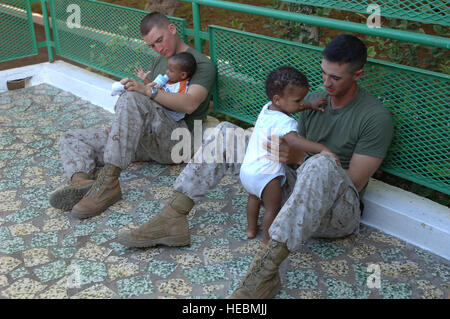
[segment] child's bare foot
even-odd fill
[[[257,228],[247,228],[246,231],[247,238],[251,239],[256,237],[257,232]]]

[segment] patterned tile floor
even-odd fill
[[[37,86],[0,94],[0,298],[227,298],[245,273],[258,247],[258,241],[245,239],[245,219],[246,193],[234,176],[227,175],[189,215],[192,243],[189,247],[173,248],[128,249],[116,242],[117,231],[124,226],[140,225],[156,214],[170,196],[172,184],[184,165],[167,166],[154,163],[133,163],[120,177],[124,198],[98,217],[82,221],[71,218],[68,213],[49,207],[48,195],[55,188],[66,183],[60,162],[57,145],[60,135],[68,129],[94,127],[107,127],[112,115],[102,109],[59,89],[44,84]],[[342,240],[310,240],[301,251],[291,254],[281,267],[283,289],[275,298],[448,298],[450,285],[450,262],[369,227],[362,226],[360,234]]]

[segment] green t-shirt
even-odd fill
[[[197,84],[203,86],[208,90],[208,94],[205,99],[192,114],[186,114],[184,119],[190,131],[193,131],[194,120],[197,119],[203,120],[206,116],[208,109],[216,74],[214,65],[211,60],[191,47],[190,46],[186,52],[191,53],[194,57],[196,61],[196,71],[190,81],[190,85]],[[154,61],[152,65],[151,72],[149,80],[151,81],[159,74],[165,74],[168,66],[168,60],[162,56],[158,56]]]
[[[313,93],[308,95],[305,100],[308,101],[322,97],[326,97],[328,101],[324,112],[309,110],[300,113],[299,118],[299,134],[309,140],[323,144],[339,157],[341,164],[344,169],[348,169],[351,158],[354,153],[381,158],[385,158],[393,136],[393,123],[392,118],[388,110],[375,98],[362,88],[360,88],[355,98],[342,108],[336,109],[331,109],[330,98],[325,92]],[[305,160],[314,154],[308,153]]]

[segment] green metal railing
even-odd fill
[[[77,0],[60,0],[51,2],[51,9],[52,23],[57,26],[54,30],[57,54],[82,64],[87,65],[107,73],[121,78],[133,75],[135,67],[139,65],[144,69],[149,69],[152,62],[157,55],[153,50],[146,45],[139,32],[140,21],[149,12],[97,1]],[[66,11],[69,5],[77,5],[80,9],[82,22],[80,27],[76,27],[66,22],[71,13]],[[180,18],[170,17],[171,22],[175,24],[179,35],[185,39],[186,20]]]
[[[379,8],[379,13],[384,17],[394,18],[415,21],[425,23],[438,24],[446,26],[450,26],[450,2],[443,0],[415,0],[403,1],[381,0],[374,1],[372,0],[342,0],[338,1],[334,0],[281,0],[284,2],[288,2],[297,4],[321,7],[361,13],[367,14],[369,5],[376,4]],[[374,11],[369,10],[369,14]]]
[[[443,37],[430,35],[407,31],[397,30],[389,28],[372,28],[364,24],[345,21],[290,12],[255,6],[241,4],[232,2],[217,0],[181,0],[179,1],[192,3],[192,10],[196,19],[200,20],[200,13],[199,6],[201,5],[235,11],[278,19],[304,23],[310,25],[318,26],[345,31],[358,33],[392,39],[429,46],[450,49],[450,39]],[[200,31],[200,22],[194,19],[194,33],[197,37],[195,39],[196,50],[201,50],[201,38],[207,39],[207,34]]]
[[[450,193],[450,165],[449,124],[450,116],[448,91],[450,87],[450,76],[373,59],[369,59],[365,67],[365,74],[359,84],[380,100],[391,113],[395,124],[395,136],[388,155],[381,168],[385,171],[448,194]],[[296,67],[308,76],[312,91],[321,90],[322,76],[319,66],[321,61],[321,48],[230,29],[216,26],[210,26],[212,57],[218,72],[218,79],[214,96],[214,106],[217,111],[253,124],[262,107],[267,101],[264,91],[264,82],[268,72],[281,65],[291,65]]]
[[[443,48],[450,48],[450,42],[447,38],[383,28],[368,28],[366,25],[216,0],[181,0],[192,3],[194,29],[187,29],[185,19],[169,18],[177,27],[178,33],[186,40],[187,35],[193,37],[197,49],[201,50],[201,40],[209,41],[211,59],[217,67],[218,77],[214,94],[214,108],[218,111],[250,123],[254,122],[261,107],[266,101],[264,90],[264,79],[273,68],[287,64],[296,66],[308,76],[312,90],[319,90],[322,83],[320,69],[321,48],[210,25],[207,33],[201,30],[200,4],[209,6],[343,30]],[[52,28],[46,16],[44,16],[47,40],[36,44],[28,0],[9,0],[8,5],[16,9],[7,11],[2,1],[0,8],[2,21],[0,37],[3,41],[0,50],[0,62],[36,53],[36,48],[45,44],[52,53],[54,47],[57,54],[118,77],[133,76],[134,67],[139,64],[146,70],[156,55],[144,42],[139,32],[139,22],[147,12],[92,0],[40,0],[44,5],[49,4]],[[383,170],[450,195],[449,100],[450,76],[372,59],[366,66],[366,72],[360,84],[381,101],[390,110],[395,122],[395,137],[388,156],[382,165]],[[78,5],[82,14],[80,26],[72,27],[66,22],[72,12],[67,11],[68,5]],[[28,43],[24,52],[17,52],[15,40]],[[17,16],[18,9],[22,16]]]
[[[23,0],[1,0],[0,5],[0,62],[16,59],[37,54],[38,50],[36,39],[34,35],[34,25],[32,21],[30,2]]]

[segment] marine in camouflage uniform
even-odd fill
[[[282,208],[270,228],[271,238],[287,244],[289,250],[293,251],[299,249],[306,240],[312,237],[320,237],[333,238],[346,236],[358,231],[360,219],[359,198],[358,193],[350,179],[342,168],[336,162],[332,155],[318,154],[309,159],[296,169],[286,166],[286,182],[282,188]],[[195,163],[193,158],[174,182],[174,190],[187,196],[195,202],[199,201],[212,189],[219,184],[224,175],[230,171],[238,177],[241,163],[226,163],[226,151],[222,152],[223,163],[215,163],[209,164]],[[235,125],[223,121],[218,127],[218,134],[221,134],[225,144],[235,146],[233,155],[239,152],[236,141],[226,141],[226,129],[237,129]],[[217,135],[213,135],[204,142],[203,148],[214,141]]]
[[[282,188],[283,197],[282,202],[283,206],[271,227],[269,232],[272,238],[287,244],[290,251],[299,249],[302,243],[312,237],[340,237],[348,235],[358,230],[360,218],[359,201],[359,195],[348,176],[331,155],[323,155],[319,154],[312,157],[297,169],[287,166],[286,173],[286,182]],[[210,135],[203,143],[202,148],[197,152],[174,182],[174,188],[175,194],[181,194],[190,199],[189,206],[201,200],[212,189],[218,184],[228,171],[239,177],[241,163],[236,160],[242,150],[238,148],[237,137],[226,133],[240,128],[228,122],[223,122],[218,125],[215,133]],[[167,238],[155,238],[151,236],[153,223],[151,221],[139,228],[132,231],[125,231],[119,234],[119,241],[123,244],[130,246],[151,246],[159,244],[167,244],[171,246],[180,245],[177,241],[171,242],[166,239],[174,236],[181,242],[189,243],[189,230],[179,233],[170,231],[171,222],[161,224],[162,229],[158,232],[167,231]],[[223,141],[223,145],[220,150],[220,160],[207,164],[197,159],[204,158],[204,154],[198,154],[208,148],[208,145],[215,144],[218,140]],[[235,155],[233,162],[227,164],[227,151]],[[249,135],[246,136],[244,151],[248,142]],[[217,150],[217,144],[209,149]],[[138,231],[142,238],[138,239]]]
[[[291,252],[299,249],[306,240],[313,237],[338,238],[358,232],[360,219],[360,192],[363,193],[370,176],[375,172],[386,155],[393,135],[393,125],[391,116],[381,103],[356,84],[364,73],[362,68],[367,59],[367,48],[356,36],[340,35],[331,41],[323,51],[322,68],[324,87],[329,91],[308,95],[308,98],[327,97],[328,103],[323,113],[308,111],[302,112],[299,118],[299,135],[315,142],[322,143],[338,157],[342,167],[338,165],[332,154],[308,154],[301,166],[296,169],[288,166],[286,170],[286,183],[283,187],[283,206],[269,229],[271,239],[263,250],[257,254],[240,284],[230,298],[270,298],[276,295],[281,286],[279,267]],[[174,194],[158,215],[138,228],[119,232],[118,241],[126,246],[137,247],[146,247],[162,244],[172,246],[186,245],[190,243],[189,227],[186,216],[195,204],[199,200],[211,189],[218,184],[229,168],[237,176],[240,167],[240,163],[228,163],[224,160],[229,146],[235,141],[227,141],[224,130],[231,125],[225,123],[219,126],[219,133],[205,142],[204,146],[220,137],[226,145],[221,163],[203,164],[191,160],[174,183]]]
[[[216,73],[213,62],[201,53],[190,47],[178,36],[176,26],[161,13],[153,12],[145,16],[141,21],[140,30],[144,42],[160,55],[152,60],[149,74],[164,74],[168,69],[168,59],[177,53],[186,52],[192,54],[196,62],[196,69],[190,80],[189,90],[184,93],[170,93],[151,88],[131,78],[126,78],[121,80],[127,91],[120,96],[115,106],[115,115],[109,134],[101,130],[90,129],[69,131],[60,139],[60,148],[61,158],[65,172],[71,183],[51,194],[49,203],[54,207],[72,211],[71,215],[81,219],[95,216],[101,213],[121,198],[121,192],[119,180],[120,173],[133,161],[147,161],[152,160],[165,164],[173,163],[171,150],[179,141],[170,139],[175,130],[192,131],[194,121],[205,119],[208,108]],[[183,119],[176,121],[157,102],[172,110],[187,113]],[[93,170],[104,164],[97,177],[93,180]]]
[[[115,107],[115,114],[109,134],[101,129],[80,129],[66,132],[61,138],[59,144],[61,160],[66,176],[70,179],[76,172],[82,172],[92,175],[96,167],[109,163],[125,170],[132,161],[154,161],[165,164],[172,164],[170,150],[179,141],[171,140],[171,133],[177,128],[189,129],[184,121],[175,121],[164,111],[160,105],[142,94],[134,92],[126,92],[119,97]]]
[[[170,151],[178,140],[171,140],[171,133],[178,128],[182,128],[189,132],[187,125],[184,120],[177,122],[168,115],[159,104],[142,94],[135,92],[126,92],[119,97],[115,107],[115,115],[109,133],[101,129],[83,129],[67,131],[61,138],[59,144],[61,160],[66,175],[72,184],[56,190],[50,197],[50,202],[54,207],[66,210],[70,210],[87,194],[94,182],[93,176],[96,169],[101,166],[109,167],[112,175],[118,177],[121,170],[126,169],[132,161],[155,161],[165,164],[173,164]],[[105,203],[98,202],[100,206],[107,206],[111,205],[120,198],[120,187],[116,178],[110,179],[114,184],[109,189],[112,193],[108,195],[109,201]],[[92,214],[83,213],[79,214],[73,210],[71,214],[79,218],[85,218],[97,215],[100,210],[91,208]],[[106,178],[108,178],[100,173],[99,177]]]

